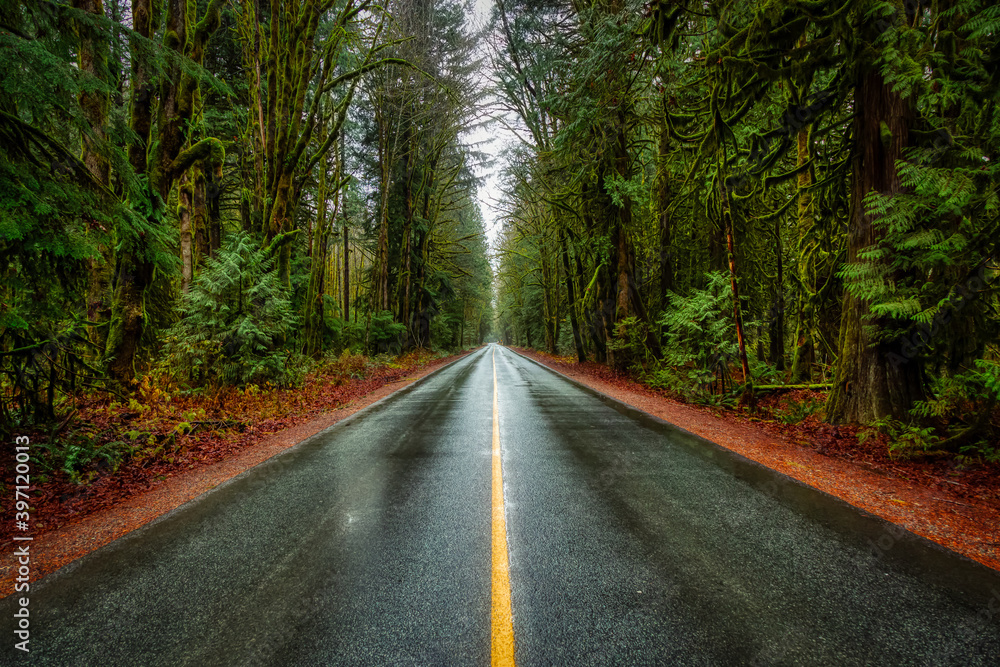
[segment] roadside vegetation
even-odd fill
[[[966,0],[935,4],[866,0],[803,2],[636,2],[608,0],[587,4],[505,0],[494,7],[491,61],[507,111],[522,140],[506,154],[504,223],[499,244],[497,332],[506,343],[597,362],[686,401],[767,416],[787,425],[808,421],[858,431],[861,445],[900,459],[948,459],[966,466],[1000,459],[1000,11],[994,3]]]
[[[226,458],[269,433],[338,408],[436,358],[483,344],[493,324],[492,279],[476,175],[482,157],[464,138],[481,113],[474,31],[458,2],[410,3],[187,0],[23,0],[0,5],[0,437],[11,447],[15,437],[30,439],[32,529],[108,504],[185,469]],[[14,503],[13,450],[0,461],[0,505]]]
[[[33,492],[32,511],[34,535],[114,504],[136,493],[140,493],[181,472],[228,459],[270,435],[349,405],[382,386],[408,377],[446,354],[417,350],[399,356],[381,355],[371,357],[345,350],[339,356],[332,353],[310,364],[293,385],[220,383],[194,386],[176,381],[167,369],[160,369],[140,379],[138,387],[125,398],[98,391],[74,395],[61,409],[69,412],[61,421],[22,430],[33,442],[31,460]],[[3,461],[0,493],[5,511],[15,501],[8,485],[14,478],[13,463]],[[0,526],[0,542],[10,537],[13,525]]]
[[[331,408],[433,356],[480,345],[492,327],[492,274],[477,196],[479,153],[463,139],[480,114],[473,29],[456,2],[417,3],[323,2],[24,0],[0,8],[0,438],[31,436],[33,485],[58,481],[82,487],[126,469],[187,465],[200,457],[198,443],[206,439],[237,440],[266,422],[287,420],[305,405]]]

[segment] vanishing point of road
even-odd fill
[[[10,633],[0,656],[3,664],[102,665],[611,665],[1000,665],[1000,577],[994,572],[819,492],[580,386],[500,346],[490,344],[31,586],[31,654],[16,655]],[[0,604],[9,625],[14,606],[12,596]]]

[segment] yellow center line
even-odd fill
[[[498,399],[494,346],[492,357],[493,369],[493,423],[492,446],[492,603],[491,626],[491,653],[493,666],[506,665],[514,666],[514,643],[507,540],[504,501],[502,467],[499,432]]]

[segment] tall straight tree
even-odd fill
[[[290,284],[291,236],[295,232],[293,215],[301,196],[303,183],[339,138],[360,78],[369,72],[397,60],[381,56],[393,43],[383,41],[385,12],[369,0],[308,0],[301,2],[271,0],[266,24],[261,21],[255,1],[243,0],[238,4],[238,21],[250,90],[264,80],[264,95],[254,93],[250,101],[257,107],[249,110],[250,135],[259,138],[263,159],[257,162],[264,172],[257,175],[250,218],[260,220],[268,244],[281,237],[278,247],[278,269],[286,285]],[[333,118],[323,141],[314,141],[319,127],[330,113]]]
[[[164,207],[173,183],[195,163],[221,164],[225,149],[217,139],[207,138],[185,148],[187,130],[192,117],[199,80],[198,63],[204,52],[205,43],[218,26],[221,0],[212,0],[199,21],[196,15],[196,7],[191,0],[169,0],[165,6],[166,22],[163,43],[168,65],[164,71],[155,72],[149,63],[149,43],[161,22],[160,6],[147,0],[132,0],[132,15],[135,34],[132,44],[132,93],[129,124],[135,138],[129,149],[129,160],[136,175],[144,179],[147,185],[145,196],[133,201],[133,206],[142,211],[149,229],[136,229],[121,223],[116,230],[117,251],[111,322],[106,347],[109,373],[120,382],[130,382],[140,362],[138,355],[143,339],[152,336],[151,327],[163,305],[151,292],[157,266],[167,267],[162,243]]]

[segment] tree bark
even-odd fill
[[[116,241],[120,248],[115,259],[115,271],[112,283],[112,313],[105,348],[105,357],[111,377],[122,383],[128,383],[135,375],[135,359],[144,325],[144,294],[153,277],[153,265],[149,260],[144,236],[134,237],[125,230],[116,229]],[[135,57],[131,64],[130,127],[138,139],[128,146],[129,163],[137,174],[147,174],[147,149],[151,130],[154,93],[150,73],[142,58]],[[133,29],[139,38],[149,40],[157,28],[151,0],[132,0]],[[149,191],[149,206],[156,208],[159,204]],[[135,49],[142,51],[139,44],[134,44]]]
[[[908,413],[914,402],[926,398],[919,360],[900,363],[890,356],[890,344],[875,342],[879,332],[893,325],[883,318],[870,318],[870,302],[853,296],[849,291],[844,295],[839,345],[839,357],[834,385],[827,402],[828,420],[832,423],[869,423],[887,416],[902,420],[910,419]],[[902,190],[896,166],[906,145],[913,112],[908,102],[886,84],[877,68],[870,68],[861,75],[855,90],[854,138],[857,146],[852,172],[852,200],[848,233],[847,262],[856,262],[861,251],[880,242],[884,233],[872,224],[872,217],[864,214],[863,197],[872,190],[890,196]]]
[[[346,210],[345,213],[345,219],[343,229],[343,245],[344,249],[343,268],[343,318],[345,323],[350,321],[350,260],[349,231],[346,218]]]
[[[83,136],[81,160],[99,183],[108,187],[110,178],[110,166],[98,144],[106,140],[106,129],[108,102],[106,94],[95,92],[81,92],[79,99],[80,106],[93,137]],[[87,308],[87,319],[91,322],[105,321],[110,318],[111,312],[109,301],[111,285],[112,249],[103,242],[99,248],[101,259],[93,258],[88,261]],[[109,48],[106,40],[81,25],[79,32],[79,49],[78,64],[81,71],[107,83],[108,72],[107,63]],[[101,17],[105,15],[102,0],[74,0],[73,4],[75,8]],[[105,327],[88,325],[88,336],[96,350],[103,350],[105,342]]]
[[[574,343],[578,358],[578,362],[582,363],[586,361],[586,354],[584,349],[578,321],[577,312],[576,296],[573,273],[571,269],[565,232],[560,228],[559,234],[560,238],[561,252],[566,283],[568,306]]]
[[[193,258],[192,245],[193,241],[192,226],[193,192],[190,170],[181,177],[178,190],[178,211],[180,242],[180,252],[182,264],[181,289],[186,294],[193,278]]]
[[[556,345],[554,327],[555,316],[551,293],[551,286],[552,280],[550,263],[547,250],[547,245],[543,234],[539,244],[539,251],[543,299],[543,319],[546,349],[551,354],[556,354]]]
[[[659,261],[660,281],[659,301],[661,309],[665,309],[667,305],[667,293],[673,290],[673,261],[671,247],[672,240],[673,222],[670,217],[669,210],[672,199],[668,156],[670,144],[669,130],[666,118],[666,98],[664,94],[659,143],[659,153],[657,162],[656,201],[659,222],[660,240],[660,256]]]
[[[797,253],[798,261],[796,266],[800,288],[798,302],[796,328],[796,347],[793,358],[791,378],[792,382],[807,382],[811,380],[811,372],[816,350],[814,343],[815,335],[815,316],[814,307],[816,299],[815,282],[815,268],[812,258],[812,252],[808,246],[810,234],[814,225],[812,195],[805,190],[811,183],[811,174],[807,169],[798,174],[798,215],[796,228],[798,235]],[[801,167],[809,160],[810,126],[806,124],[797,134],[797,166]]]
[[[727,185],[722,185],[723,221],[726,234],[728,263],[733,300],[734,318],[736,330],[739,354],[744,383],[747,388],[744,395],[752,395],[752,378],[749,370],[742,317],[738,283],[737,278],[735,247],[733,223],[728,194]]]
[[[777,272],[772,316],[769,323],[769,334],[770,347],[769,354],[771,362],[778,371],[785,371],[785,320],[784,316],[785,310],[784,278],[783,245],[781,241],[781,229],[780,220],[775,220],[775,227]]]
[[[327,221],[328,199],[330,195],[328,183],[328,170],[327,157],[322,157],[319,163],[319,172],[317,190],[317,212],[313,227],[311,243],[309,248],[310,260],[310,281],[304,306],[305,310],[304,326],[305,354],[317,358],[322,352],[323,343],[324,293],[324,285],[327,255],[326,246],[331,225]],[[335,183],[339,183],[340,163],[335,166]],[[336,218],[336,209],[332,217]]]
[[[376,129],[378,135],[378,157],[380,169],[380,207],[378,227],[378,240],[376,260],[376,277],[373,293],[373,308],[377,311],[389,310],[389,241],[388,237],[389,227],[388,211],[390,178],[390,160],[389,122],[381,111],[384,106],[380,103],[375,103]]]

